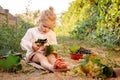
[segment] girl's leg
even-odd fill
[[[50,64],[47,59],[44,55],[39,53],[35,53],[35,54],[32,59],[33,63],[34,62],[42,64],[40,65],[47,69],[51,71],[53,71],[53,65]]]
[[[57,54],[56,53],[52,53],[48,55],[47,58],[49,62],[53,65],[54,65],[54,64],[57,59]]]
[[[63,60],[63,58],[57,58],[57,54],[56,53],[52,53],[48,55],[47,58],[49,62],[53,65],[54,65],[54,69],[67,69],[67,65]]]

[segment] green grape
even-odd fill
[[[75,65],[71,71],[74,72],[74,75],[81,76],[85,76],[86,74],[82,71],[81,66],[82,65],[77,65],[76,67]]]
[[[92,61],[89,61],[86,65],[82,65],[82,69],[84,73],[89,74],[91,73],[93,69],[93,65]]]

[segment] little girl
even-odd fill
[[[52,30],[54,27],[56,20],[56,16],[54,12],[52,7],[49,8],[49,9],[42,12],[39,18],[39,23],[40,23],[38,27],[36,27],[28,29],[26,33],[22,39],[20,44],[22,49],[27,51],[26,56],[27,63],[28,62],[33,62],[38,63],[43,67],[49,70],[54,72],[57,69],[67,69],[67,65],[63,60],[62,58],[58,58],[56,53],[53,52],[48,55],[47,56],[43,54],[45,49],[45,46],[44,45],[42,46],[37,46],[37,44],[35,42],[36,40],[41,39],[47,39],[47,43],[45,45],[57,45],[56,35]]]

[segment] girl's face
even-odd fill
[[[41,24],[40,29],[43,34],[49,32],[52,28],[52,27],[44,25],[45,24]]]

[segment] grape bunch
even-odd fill
[[[36,46],[44,45],[47,41],[47,39],[39,39],[36,41],[34,42],[38,45]]]
[[[84,77],[86,76],[91,77],[97,77],[100,73],[101,68],[93,63],[92,61],[88,61],[88,62],[89,63],[83,62],[87,64],[83,64],[85,65],[79,63],[79,64],[76,65],[68,72],[71,73],[71,75],[79,76]]]
[[[79,54],[91,54],[91,51],[82,47],[80,47],[77,51],[76,53]]]

